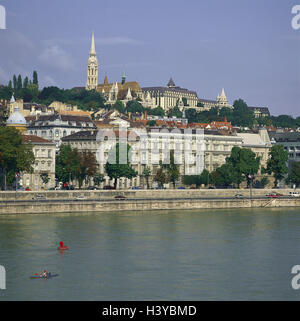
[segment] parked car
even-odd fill
[[[104,185],[104,190],[114,190],[114,187],[113,187],[109,185],[105,186]]]
[[[187,189],[185,187],[181,186],[181,187],[176,188],[182,190]]]
[[[114,197],[115,199],[119,200],[123,200],[127,198],[128,197],[126,197],[123,195],[118,195]]]
[[[283,196],[283,194],[278,193],[274,192],[266,195],[266,196],[270,198],[277,198]]]
[[[28,187],[24,190],[27,191],[31,191],[29,187]]]
[[[291,197],[300,197],[300,193],[298,192],[290,192],[289,195]]]
[[[83,196],[78,196],[74,198],[76,199],[74,200],[81,201],[88,199],[87,198]]]
[[[31,199],[34,200],[44,200],[47,198],[43,195],[38,194],[36,195]]]
[[[133,186],[135,187],[132,187],[132,190],[140,190],[142,188],[137,187]]]
[[[239,199],[244,198],[244,195],[240,194],[236,194],[235,197],[235,198]]]
[[[90,186],[86,189],[89,190],[99,190],[99,188],[95,186]]]

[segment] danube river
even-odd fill
[[[138,212],[50,215],[25,215],[0,217],[0,264],[6,268],[6,290],[0,290],[0,300],[192,300],[300,300],[300,290],[293,290],[291,286],[292,275],[291,270],[294,265],[300,265],[300,208],[281,208],[279,209],[256,209]],[[32,274],[39,273],[44,269],[60,275],[56,278],[48,279],[28,279]],[[61,255],[57,249],[59,241],[64,241],[71,249]]]

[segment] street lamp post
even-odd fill
[[[250,196],[251,208],[252,206],[252,194],[253,180],[253,175],[251,174],[248,176],[250,180]]]

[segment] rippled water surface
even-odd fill
[[[300,300],[300,291],[292,290],[291,283],[292,276],[291,271],[293,265],[300,265],[300,209],[254,209],[179,211],[106,213],[85,214],[0,216],[0,264],[6,268],[7,275],[6,290],[0,290],[0,300],[205,300]],[[35,273],[40,273],[44,268],[60,276],[47,280],[32,280],[28,278]],[[62,254],[57,251],[58,241],[63,241],[70,247],[69,251]]]

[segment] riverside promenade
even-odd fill
[[[85,213],[89,212],[130,211],[173,210],[212,209],[245,208],[290,207],[296,207],[300,206],[300,198],[290,197],[288,193],[295,190],[289,189],[252,189],[252,193],[249,189],[238,190],[232,189],[217,189],[211,190],[207,189],[191,190],[128,190],[106,191],[99,190],[95,191],[85,191],[81,190],[71,191],[9,192],[0,192],[0,215],[13,214],[26,214],[43,213],[48,214],[55,213]],[[265,195],[273,192],[283,194],[283,196],[276,198],[270,198]],[[43,195],[45,199],[33,199],[38,195]],[[244,198],[236,198],[235,194],[241,194]],[[124,199],[115,199],[115,196],[124,196]],[[79,196],[84,198],[77,199]]]

